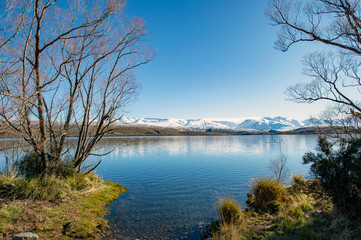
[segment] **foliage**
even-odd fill
[[[284,201],[283,195],[285,190],[283,184],[280,182],[271,178],[261,178],[259,179],[254,179],[251,185],[252,193],[248,194],[248,198],[247,203],[249,207],[253,207],[258,211],[263,211],[272,213],[277,212],[280,204],[280,201]]]
[[[27,154],[17,161],[15,168],[17,169],[17,173],[24,177],[29,178],[35,177],[41,175],[43,167],[38,167],[43,165],[40,154],[33,152]],[[75,174],[76,172],[72,164],[71,160],[63,160],[55,160],[50,161],[47,170],[47,175],[55,175],[58,177],[63,178],[71,176]],[[51,158],[51,154],[47,157]]]
[[[324,190],[332,197],[335,207],[335,211],[339,211],[347,213],[352,213],[356,214],[361,208],[361,197],[360,193],[361,185],[361,139],[342,139],[335,143],[329,142],[326,138],[321,136],[318,141],[318,153],[308,152],[303,158],[304,163],[307,164],[311,163],[311,171],[314,176],[319,179]]]

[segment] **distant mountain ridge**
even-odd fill
[[[174,119],[148,118],[136,118],[124,117],[117,123],[123,126],[143,126],[158,127],[182,129],[186,129],[195,131],[200,130],[204,131],[212,129],[239,130],[273,131],[286,131],[295,130],[301,128],[305,128],[314,127],[313,120],[309,119],[302,121],[279,116],[274,118],[270,117],[240,118],[240,119]],[[327,125],[324,121],[316,119],[318,126]]]

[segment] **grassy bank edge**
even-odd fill
[[[98,239],[107,232],[109,228],[107,221],[103,218],[109,211],[106,207],[108,204],[118,198],[119,194],[124,193],[128,190],[119,184],[101,179],[97,177],[92,177],[92,181],[97,181],[91,188],[74,191],[65,197],[60,199],[44,200],[8,200],[0,199],[0,239],[12,239],[13,235],[22,232],[32,232],[37,234],[40,239],[93,239]]]
[[[214,240],[246,240],[250,239],[283,240],[296,240],[300,239],[319,240],[338,240],[361,239],[361,223],[359,219],[349,218],[349,216],[338,214],[333,211],[333,206],[330,197],[323,193],[317,180],[304,180],[298,176],[294,176],[292,185],[286,186],[281,191],[277,191],[283,186],[276,181],[271,179],[256,179],[255,184],[251,185],[252,194],[248,194],[247,207],[242,209],[235,200],[225,197],[220,199],[218,204],[219,208],[219,221],[212,222],[211,230]]]

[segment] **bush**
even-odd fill
[[[271,178],[263,178],[259,179],[255,179],[251,184],[252,194],[248,194],[248,199],[246,203],[251,207],[253,207],[259,211],[264,211],[272,213],[277,212],[280,204],[279,201],[284,201],[283,196],[284,191],[284,187],[282,183],[278,181]]]
[[[228,224],[232,224],[239,223],[241,216],[242,213],[240,208],[237,204],[236,201],[230,198],[222,198],[219,202],[219,213],[221,217],[221,221],[224,223]]]
[[[16,163],[19,165],[17,166],[19,174],[26,178],[30,178],[38,176],[42,174],[43,164],[40,155],[34,152],[26,155]],[[47,169],[47,175],[55,175],[62,178],[74,175],[75,171],[70,160],[64,160],[56,159],[52,158],[49,153],[49,165]]]
[[[317,154],[310,152],[306,153],[303,158],[304,165],[311,163],[310,169],[315,178],[319,180],[323,189],[332,197],[335,212],[341,212],[347,214],[360,212],[361,208],[361,199],[360,195],[361,183],[361,139],[340,139],[333,143],[329,141],[324,137],[319,137],[317,150],[319,150]]]
[[[41,173],[41,169],[43,169],[42,165],[43,165],[41,158],[37,153],[33,152],[29,154],[26,154],[23,158],[18,161],[18,166],[17,166],[19,174],[27,178],[28,178],[40,175]]]

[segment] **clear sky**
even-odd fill
[[[277,28],[271,25],[264,13],[267,6],[267,0],[128,0],[127,11],[128,16],[142,17],[145,21],[148,29],[151,33],[151,38],[148,43],[150,48],[158,52],[154,60],[150,63],[137,69],[135,73],[138,81],[142,87],[136,102],[127,108],[126,116],[133,117],[182,118],[240,118],[254,116],[283,116],[303,120],[311,116],[316,116],[325,108],[325,104],[299,104],[287,101],[284,93],[288,86],[308,80],[307,76],[302,75],[302,57],[315,48],[313,43],[304,43],[297,46],[284,53],[275,49],[273,44],[277,37]]]

